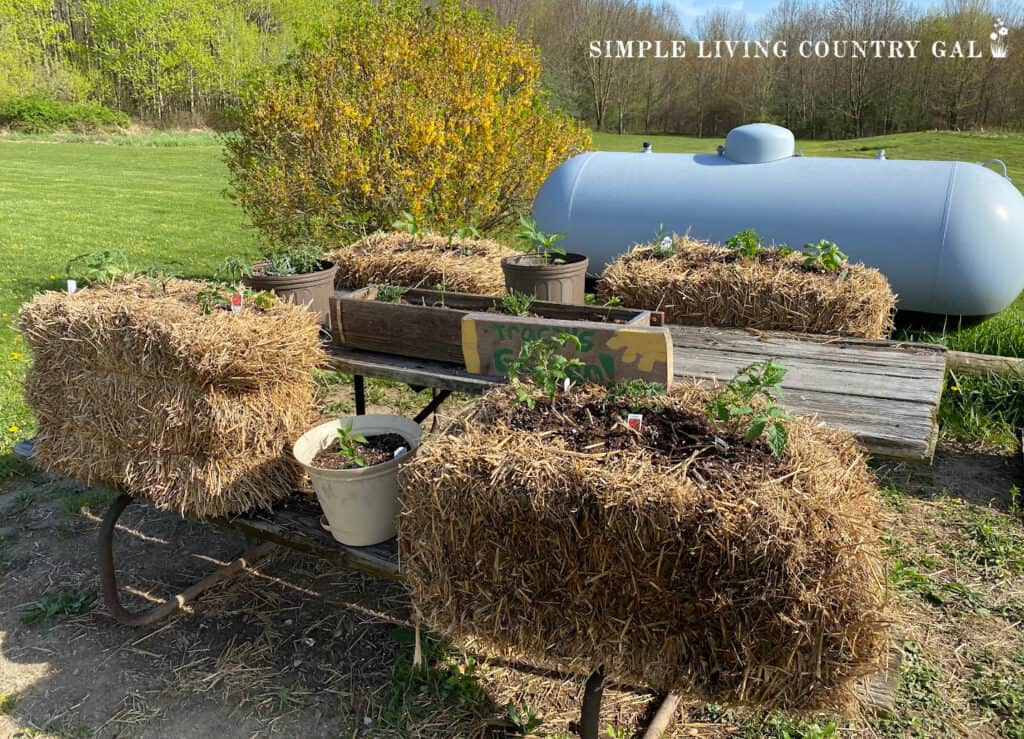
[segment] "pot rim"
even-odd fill
[[[558,262],[538,262],[542,257],[534,251],[505,257],[501,258],[501,264],[519,268],[530,269],[560,267],[572,267],[589,261],[587,255],[569,252],[555,256],[565,261]]]
[[[296,440],[291,449],[293,459],[301,465],[311,477],[315,475],[340,479],[356,479],[388,473],[394,468],[412,458],[422,443],[422,437],[410,439],[411,425],[415,426],[417,431],[422,432],[418,424],[411,420],[395,414],[363,414],[365,415],[344,417],[327,421],[309,429]],[[344,469],[331,469],[318,467],[311,464],[312,456],[309,462],[304,461],[297,453],[298,445],[308,438],[315,439],[318,451],[327,446],[323,442],[332,438],[342,424],[354,419],[362,419],[380,424],[385,429],[380,431],[363,430],[358,433],[395,433],[403,437],[409,445],[409,451],[400,458],[392,459],[367,467]],[[387,421],[396,419],[402,421],[391,428],[387,428]]]
[[[266,280],[278,280],[301,279],[313,276],[322,276],[328,272],[336,271],[338,266],[329,260],[323,259],[318,261],[319,269],[312,272],[299,273],[288,275],[267,275],[257,271],[258,268],[264,267],[270,264],[269,260],[264,259],[252,263],[253,275],[248,279],[256,278]]]

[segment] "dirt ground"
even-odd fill
[[[448,650],[428,639],[427,654],[435,668],[427,675],[411,672],[410,604],[402,587],[308,556],[279,549],[250,572],[217,586],[185,612],[153,627],[131,628],[116,624],[97,596],[95,541],[99,520],[112,494],[33,472],[0,483],[0,737],[387,737],[461,737],[514,735],[532,711],[540,721],[536,734],[562,737],[572,730],[583,682]],[[1009,492],[1024,476],[1019,460],[942,448],[932,466],[898,465],[879,467],[893,519],[888,542],[900,609],[899,642],[905,652],[896,709],[891,715],[837,720],[843,736],[1022,736],[1024,730],[1024,526]],[[136,608],[187,586],[244,549],[242,536],[135,504],[121,518],[116,552],[125,603]],[[828,736],[830,717],[770,716],[701,704],[685,704],[670,736]],[[608,737],[632,737],[655,700],[647,692],[607,691],[602,722]],[[385,391],[373,401],[408,409],[423,399]],[[336,393],[333,409],[344,411],[349,401]]]

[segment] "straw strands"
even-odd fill
[[[874,339],[884,338],[891,330],[896,298],[881,272],[860,264],[850,264],[844,277],[804,269],[800,253],[785,255],[770,249],[751,259],[737,259],[729,249],[682,236],[674,239],[675,256],[658,258],[650,246],[637,247],[608,266],[600,278],[598,289],[602,301],[617,295],[625,306],[664,311],[668,323],[793,331]]]
[[[613,680],[686,693],[701,700],[776,708],[844,710],[853,706],[855,679],[880,669],[889,643],[886,591],[876,484],[851,436],[804,418],[789,423],[790,441],[782,460],[766,455],[740,455],[730,464],[715,464],[716,445],[702,442],[680,462],[668,462],[642,447],[578,452],[579,427],[547,426],[544,432],[512,428],[508,420],[519,416],[508,387],[493,390],[472,413],[456,422],[450,433],[428,441],[403,471],[403,511],[400,521],[400,549],[416,608],[432,628],[490,650],[558,664],[585,674],[602,664]],[[707,391],[683,385],[664,404],[702,415]],[[537,402],[540,415],[565,411]]]
[[[39,422],[36,444],[37,462],[44,468],[90,482],[111,485],[167,509],[199,517],[221,516],[267,505],[293,491],[301,479],[287,447],[314,419],[312,370],[322,359],[315,316],[302,308],[278,300],[265,312],[250,308],[238,313],[218,309],[204,316],[194,299],[203,284],[173,279],[164,289],[143,279],[131,279],[112,286],[93,286],[73,294],[45,292],[24,305],[19,316],[19,326],[32,348],[34,362],[26,379],[26,396]]]
[[[448,238],[430,233],[412,235],[404,232],[377,232],[326,256],[328,260],[339,266],[335,281],[338,288],[356,289],[373,284],[390,283],[404,286],[430,289],[443,282],[447,291],[489,295],[504,294],[504,279],[500,264],[501,258],[518,253],[491,239]]]

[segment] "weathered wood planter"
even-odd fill
[[[409,289],[398,302],[378,302],[376,287],[372,286],[351,293],[335,292],[331,299],[331,329],[334,342],[342,347],[466,365],[471,372],[483,374],[503,374],[503,359],[517,355],[522,342],[566,332],[578,336],[584,348],[579,354],[588,368],[588,379],[601,380],[636,377],[667,383],[671,375],[671,339],[660,312],[612,307],[569,305],[537,301],[532,304],[529,317],[516,317],[503,312],[499,297],[416,289]]]

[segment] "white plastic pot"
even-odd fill
[[[421,427],[414,422],[401,416],[382,414],[369,414],[330,421],[314,427],[297,440],[292,453],[309,475],[327,522],[327,527],[337,541],[350,546],[367,546],[383,542],[395,536],[400,504],[397,474],[399,466],[413,457],[421,441]],[[312,461],[316,454],[334,442],[338,428],[352,421],[351,433],[365,436],[395,433],[409,441],[409,452],[400,458],[363,468],[330,470],[312,466]]]

